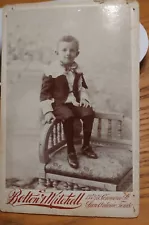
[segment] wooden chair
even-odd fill
[[[132,164],[131,141],[123,139],[123,127],[124,117],[122,114],[110,113],[100,113],[96,112],[95,115],[93,133],[91,139],[91,143],[94,149],[99,156],[99,159],[88,159],[80,153],[81,144],[83,136],[82,133],[82,129],[80,120],[76,120],[75,127],[75,143],[79,161],[80,165],[80,168],[76,170],[72,168],[68,165],[67,159],[66,142],[63,129],[62,122],[55,119],[51,124],[45,124],[42,129],[41,134],[39,146],[39,157],[40,161],[39,174],[39,186],[43,185],[47,187],[50,185],[55,188],[59,188],[59,183],[63,182],[68,190],[72,189],[76,190],[80,188],[85,188],[81,190],[96,190],[123,191],[131,187],[127,183],[128,179],[131,185],[130,177],[132,176]]]

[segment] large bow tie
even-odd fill
[[[66,72],[69,72],[70,71],[74,73],[75,71],[76,73],[76,69],[78,68],[78,66],[74,61],[73,63],[69,65],[65,65],[65,64],[61,62],[61,64],[65,69]]]

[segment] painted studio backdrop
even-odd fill
[[[11,12],[8,14],[7,39],[7,134],[6,171],[8,181],[7,185],[9,186],[9,182],[23,180],[37,177],[37,170],[39,161],[38,148],[40,131],[39,108],[39,97],[43,72],[43,67],[50,64],[57,57],[55,53],[57,42],[63,35],[73,35],[79,40],[80,46],[80,53],[76,60],[82,68],[89,90],[91,100],[95,110],[99,112],[112,113],[121,113],[125,116],[123,130],[123,138],[131,141],[132,123],[131,74],[131,56],[129,25],[130,15],[127,7],[121,11],[124,23],[120,22],[117,17],[116,8],[114,9],[109,22],[109,18],[104,10],[99,12],[98,8],[92,7],[80,8],[82,7],[62,8],[56,8],[52,9],[28,10]],[[131,153],[127,160],[131,167],[132,162]]]

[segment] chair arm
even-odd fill
[[[42,127],[40,135],[39,148],[39,159],[41,163],[46,163],[48,160],[48,153],[46,145],[47,147],[47,139],[48,133],[53,131],[54,124],[57,123],[56,118],[53,122],[52,120],[52,123],[47,123]]]

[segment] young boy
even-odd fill
[[[64,36],[59,40],[56,53],[58,57],[58,61],[52,63],[45,69],[43,78],[42,82],[42,86],[40,96],[40,102],[43,113],[45,117],[45,123],[50,121],[55,117],[63,122],[64,131],[67,143],[68,161],[69,165],[73,168],[77,169],[79,166],[77,157],[73,141],[74,134],[73,127],[74,118],[80,118],[83,122],[83,128],[84,138],[83,145],[81,150],[83,154],[90,158],[96,159],[97,157],[96,153],[92,149],[90,145],[90,141],[93,123],[94,117],[94,112],[90,104],[89,98],[87,94],[87,86],[83,74],[78,65],[75,61],[75,59],[79,54],[79,42],[75,37],[71,36]]]

